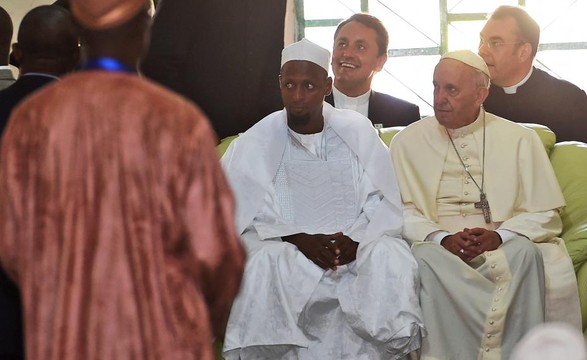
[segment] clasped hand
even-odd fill
[[[465,228],[463,231],[447,236],[441,241],[441,245],[446,249],[459,257],[466,262],[470,262],[472,259],[486,251],[492,251],[498,248],[502,242],[501,238],[497,232],[481,228],[475,228],[471,229]]]
[[[293,244],[309,259],[321,268],[336,270],[337,266],[347,264],[355,260],[358,247],[358,243],[354,241],[342,233],[338,232],[333,234],[308,234],[302,233],[283,237],[283,240]]]

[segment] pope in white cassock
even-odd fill
[[[535,131],[484,111],[482,105],[488,93],[489,70],[482,58],[467,49],[444,54],[434,71],[434,117],[426,118],[410,125],[396,135],[390,146],[404,205],[404,237],[414,242],[413,252],[418,260],[421,280],[420,299],[428,335],[422,346],[422,359],[431,360],[509,359],[516,344],[532,328],[546,321],[565,321],[580,331],[581,323],[577,285],[573,268],[562,239],[555,237],[561,232],[562,224],[558,210],[564,206],[564,199],[541,141]]]
[[[417,294],[419,283],[417,265],[406,242],[400,236],[403,224],[401,202],[393,168],[387,150],[367,118],[353,111],[335,109],[322,101],[332,88],[332,79],[328,76],[329,52],[305,39],[283,49],[279,81],[285,109],[267,116],[233,142],[221,160],[237,200],[237,228],[249,253],[241,291],[232,308],[224,344],[224,356],[228,359],[401,359],[419,348],[424,331]]]

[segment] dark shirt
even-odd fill
[[[151,42],[141,67],[142,73],[151,79],[189,98],[205,112],[220,139],[243,132],[270,113],[282,108],[278,79],[284,33],[286,0],[161,0],[158,5],[152,27]]]
[[[382,93],[371,91],[368,108],[368,117],[374,125],[376,124],[380,124],[384,127],[401,126],[406,126],[420,119],[419,107],[416,105],[407,101]],[[336,107],[334,103],[334,98],[332,93],[325,98],[326,102]]]
[[[11,114],[12,110],[26,97],[40,88],[55,80],[55,77],[40,75],[35,75],[31,74],[29,75],[22,75],[14,84],[7,88],[0,91],[0,134],[2,134]]]
[[[21,300],[18,289],[2,268],[0,268],[0,359],[24,359],[24,352]],[[7,88],[0,91],[0,135],[4,132],[12,111],[22,100],[40,88],[55,80],[54,77],[39,75],[22,75],[14,84]]]
[[[587,97],[585,92],[570,82],[556,78],[539,69],[534,68],[532,74],[525,84],[518,87],[516,94],[506,94],[501,87],[491,85],[489,95],[484,104],[485,109],[489,112],[512,121],[522,123],[538,123],[549,127],[556,135],[557,141],[575,140],[587,142]]]

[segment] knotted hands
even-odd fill
[[[481,228],[475,228],[471,229],[465,228],[463,231],[447,236],[441,241],[441,245],[446,249],[459,257],[466,262],[470,262],[472,259],[486,251],[492,251],[498,248],[502,242],[501,238],[497,232]]]
[[[347,264],[355,260],[358,247],[358,243],[354,241],[342,233],[338,232],[333,234],[309,234],[301,233],[283,237],[282,239],[293,244],[309,259],[322,268],[336,270],[337,266]]]

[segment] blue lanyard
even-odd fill
[[[135,70],[118,60],[113,58],[107,57],[100,57],[96,58],[90,59],[84,62],[81,67],[84,70],[88,70],[97,69],[109,71],[120,72],[124,72],[135,73]]]

